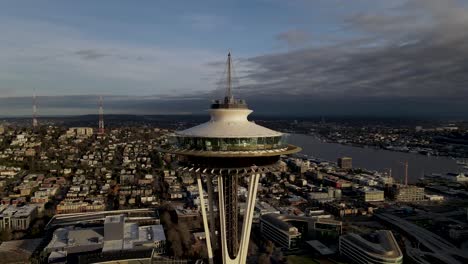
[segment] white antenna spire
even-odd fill
[[[234,99],[232,93],[232,72],[231,74],[232,68],[232,64],[231,53],[229,50],[228,54],[227,65],[227,84],[226,99],[226,103],[233,103],[234,101]]]

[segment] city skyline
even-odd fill
[[[179,114],[196,113],[207,102],[205,98],[218,97],[222,89],[217,84],[220,73],[220,59],[230,48],[238,59],[234,63],[238,81],[235,85],[236,93],[257,105],[259,114],[268,113],[267,105],[280,100],[288,111],[277,110],[271,114],[308,116],[321,115],[335,115],[345,112],[349,115],[463,117],[468,113],[464,105],[467,94],[465,73],[468,69],[465,60],[467,35],[463,29],[468,24],[467,7],[463,1],[423,1],[419,0],[397,1],[354,1],[336,1],[299,2],[267,1],[198,4],[166,3],[163,7],[146,1],[134,6],[126,2],[82,2],[78,5],[50,0],[40,6],[34,3],[1,3],[2,53],[0,67],[0,116],[25,116],[31,114],[31,97],[35,88],[38,96],[38,115],[75,115],[95,113],[97,94],[106,97],[106,113],[131,114]]]
[[[0,2],[0,258],[2,263],[129,263],[154,264],[161,263],[232,264],[381,263],[468,263],[468,80],[465,76],[468,71],[468,0],[279,0],[199,1],[57,0]]]

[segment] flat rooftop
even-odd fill
[[[165,241],[166,239],[164,231],[162,225],[157,225],[143,226],[139,227],[136,223],[126,223],[124,229],[124,235],[123,239],[104,241],[104,243],[102,251],[104,252],[126,250],[133,249],[138,246],[159,241]]]
[[[49,243],[46,248],[54,252],[57,249],[63,249],[69,253],[82,252],[90,251],[95,250],[101,247],[103,243],[103,233],[104,235],[103,227],[98,227],[94,228],[81,229],[67,228],[60,228],[55,231],[52,239]]]
[[[10,205],[6,207],[5,207],[3,211],[1,211],[0,216],[1,217],[9,216],[18,217],[27,217],[38,207],[35,205],[26,205],[20,206]]]
[[[107,216],[106,215],[104,224],[111,223],[119,223],[124,222],[124,220],[125,216],[123,215],[110,215],[112,216]]]
[[[331,255],[335,253],[336,252],[332,250],[323,244],[318,240],[309,240],[311,241],[306,241],[307,244],[313,248],[313,249],[317,251],[322,255]]]

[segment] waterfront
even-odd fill
[[[353,158],[353,167],[358,167],[373,170],[383,171],[388,168],[392,168],[392,174],[396,180],[401,180],[404,176],[404,162],[408,161],[409,164],[408,171],[409,182],[413,183],[425,174],[455,172],[462,172],[462,168],[457,165],[455,160],[447,157],[426,156],[419,154],[399,152],[372,148],[358,147],[334,143],[324,142],[314,136],[298,134],[290,134],[287,141],[292,144],[301,146],[304,150],[300,153],[313,157],[335,162],[338,157],[348,156]]]

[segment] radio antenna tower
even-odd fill
[[[101,135],[105,134],[104,133],[104,119],[103,114],[104,116],[103,107],[103,100],[102,96],[100,96],[99,101],[99,122],[98,126],[99,126],[98,130],[98,134]]]
[[[33,99],[33,118],[32,123],[33,129],[36,129],[38,127],[37,114],[37,105],[36,92],[34,88]]]

